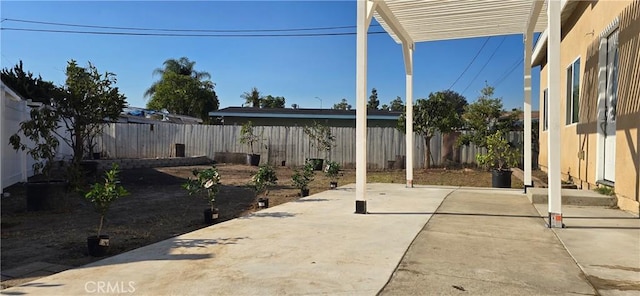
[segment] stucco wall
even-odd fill
[[[617,115],[615,189],[619,201],[618,205],[625,210],[640,212],[640,183],[638,142],[640,122],[640,90],[638,84],[640,80],[640,20],[640,1],[626,0],[628,1],[581,1],[562,28],[561,59],[561,98],[549,98],[549,100],[559,100],[561,108],[561,137],[562,141],[561,170],[564,180],[571,179],[582,188],[591,189],[596,186],[596,170],[598,155],[597,109],[599,86],[599,53],[600,35],[618,16],[619,20],[619,74]],[[580,57],[580,92],[579,123],[566,125],[566,68]],[[546,148],[548,144],[548,131],[542,131],[543,117],[540,121],[540,148],[539,163],[543,170],[547,168],[548,153]],[[541,66],[540,83],[540,110],[543,110],[543,93],[547,86],[547,67],[546,62]]]

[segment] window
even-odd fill
[[[567,78],[566,111],[566,124],[578,123],[579,118],[579,112],[580,70],[580,60],[579,58],[567,68]]]
[[[543,131],[547,130],[548,128],[548,89],[545,89],[543,92]]]

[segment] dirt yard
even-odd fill
[[[181,186],[196,168],[206,168],[207,166],[125,170],[121,172],[122,184],[131,194],[114,202],[106,219],[103,232],[111,237],[109,256],[114,255],[204,227],[203,211],[208,205],[205,199],[187,195]],[[24,185],[14,185],[7,190],[11,195],[1,200],[1,269],[5,270],[36,262],[44,262],[74,267],[83,265],[101,259],[88,256],[86,242],[87,236],[96,234],[99,217],[90,204],[79,196],[68,197],[71,206],[66,210],[54,212],[27,212]],[[217,200],[220,216],[217,223],[236,218],[257,210],[255,193],[246,186],[252,175],[257,171],[256,167],[219,164],[222,186]],[[487,172],[471,170],[451,170],[436,169],[427,171],[415,170],[414,184],[447,185],[485,187],[491,187],[491,175]],[[271,207],[298,199],[299,190],[291,186],[292,169],[277,166],[278,184],[269,195]],[[405,183],[404,171],[368,172],[368,182],[383,183]],[[329,189],[329,180],[320,172],[316,172],[316,179],[310,186],[311,195]],[[346,170],[340,180],[339,186],[355,182],[355,170]],[[513,188],[522,188],[522,182],[513,178]],[[3,288],[17,284],[11,280],[2,282]]]

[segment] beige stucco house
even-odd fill
[[[547,97],[547,57],[545,32],[541,36],[534,50],[532,66],[541,66],[540,77],[540,147],[548,147],[548,108],[550,100],[559,100],[562,107],[561,146],[561,172],[564,180],[570,180],[583,189],[591,189],[600,185],[614,186],[620,209],[640,213],[640,153],[638,144],[640,132],[640,1],[635,0],[613,1],[575,1],[568,17],[562,19],[560,53],[562,72],[560,76],[561,96],[557,98]],[[540,149],[539,166],[545,171],[548,167],[548,149]]]

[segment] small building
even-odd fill
[[[213,124],[222,125],[242,125],[250,120],[255,126],[306,126],[314,124],[314,122],[334,127],[355,127],[356,114],[356,110],[315,109],[294,108],[267,108],[245,107],[229,107],[216,111],[210,112],[209,116],[213,117]],[[389,111],[383,110],[367,110],[367,126],[372,127],[396,127],[400,116],[402,112]]]

